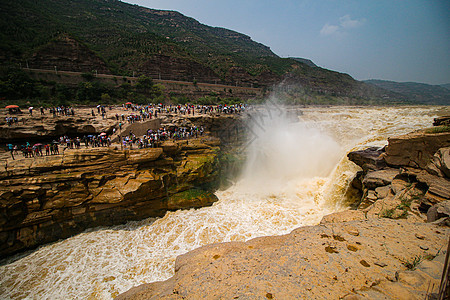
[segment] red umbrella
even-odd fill
[[[124,104],[130,105],[133,103],[130,102],[128,102]]]
[[[15,108],[19,108],[19,106],[17,105],[9,105],[5,107],[6,109]]]

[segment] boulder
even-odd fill
[[[388,138],[388,145],[385,150],[386,154],[384,158],[387,164],[391,166],[409,166],[411,167],[425,169],[433,156],[441,148],[448,147],[450,144],[450,132],[436,133],[428,133],[421,131],[423,132],[416,132],[397,137]]]
[[[399,173],[399,169],[390,168],[389,169],[385,169],[376,171],[369,171],[366,175],[363,180],[363,184],[365,188],[375,190],[377,187],[389,185],[393,180]]]
[[[450,116],[442,116],[440,117],[434,118],[433,125],[434,126],[446,125],[450,125]]]
[[[370,170],[377,170],[386,167],[386,163],[384,160],[384,148],[374,147],[370,147],[364,150],[353,151],[347,154],[348,159],[353,162],[359,166],[365,171]]]
[[[433,222],[442,218],[446,217],[446,218],[450,216],[450,200],[449,200],[436,204],[429,208],[428,212],[427,213],[427,222]]]
[[[434,155],[431,160],[426,167],[426,169],[429,173],[437,176],[450,178],[450,147],[446,147],[444,148],[440,148]]]
[[[417,182],[424,183],[428,187],[426,195],[430,195],[430,199],[437,199],[430,202],[433,203],[437,203],[433,201],[439,202],[450,198],[450,180],[448,179],[433,175],[424,170],[412,168],[406,168],[404,173],[416,177]],[[441,198],[443,200],[437,200]]]
[[[389,186],[380,186],[382,187],[377,187],[375,190],[375,192],[377,199],[382,199],[387,197],[391,192],[391,187]]]
[[[411,183],[407,181],[407,180],[400,177],[395,177],[391,183],[390,187],[393,193],[396,194],[400,193],[401,192],[407,188]]]
[[[181,192],[168,197],[167,208],[170,210],[174,210],[186,208],[196,208],[208,206],[212,205],[215,202],[219,199],[211,192],[198,189],[191,189],[186,191]]]

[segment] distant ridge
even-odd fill
[[[377,80],[373,79],[364,81],[364,82],[384,89],[401,95],[410,101],[415,104],[425,104],[446,105],[450,105],[450,90],[442,85],[431,85],[422,83],[410,82],[400,82],[381,80]],[[450,87],[450,84],[445,85]]]
[[[303,58],[289,57],[292,59],[305,64],[311,67],[318,67],[313,61],[309,59]]]

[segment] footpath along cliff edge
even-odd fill
[[[389,139],[389,143],[384,149],[374,148],[349,153],[348,158],[362,168],[350,185],[362,195],[352,209],[325,216],[319,225],[298,228],[287,235],[257,238],[244,242],[233,242],[208,245],[179,256],[176,261],[175,275],[166,281],[140,285],[120,295],[117,299],[197,299],[206,295],[212,299],[237,299],[241,298],[276,299],[308,298],[313,299],[424,299],[426,295],[437,293],[440,282],[449,240],[450,190],[449,170],[450,166],[450,132],[436,133],[424,131]]]

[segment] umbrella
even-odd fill
[[[42,144],[41,143],[37,143],[33,146],[42,146]]]
[[[128,102],[124,104],[130,105],[133,103],[130,102]]]
[[[9,105],[4,108],[8,109],[15,108],[19,108],[19,106],[17,105]]]
[[[33,109],[35,107],[30,106],[32,107],[29,107],[29,109]]]
[[[104,132],[103,132],[99,135],[104,136],[108,135]]]

